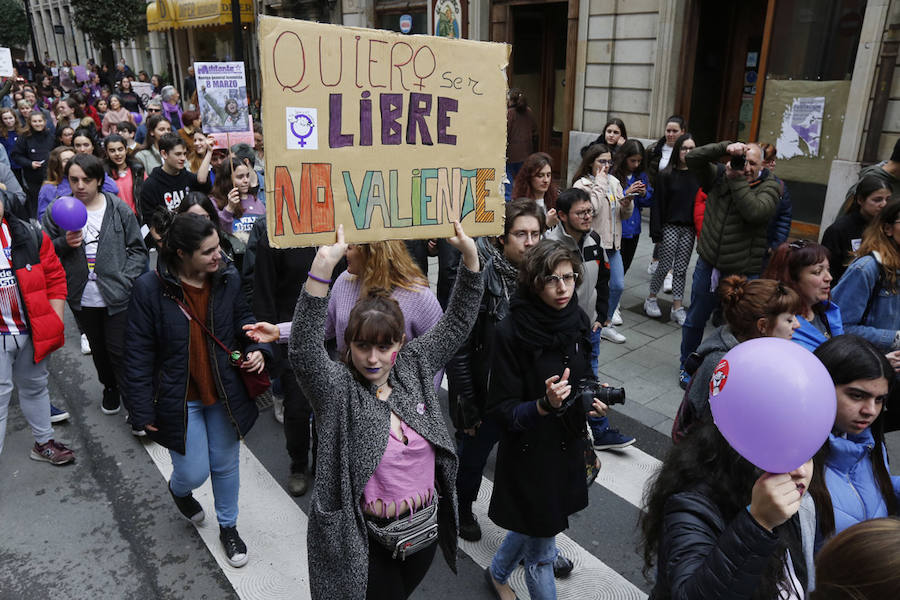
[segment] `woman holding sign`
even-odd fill
[[[475,321],[483,288],[476,245],[457,222],[450,243],[462,253],[462,262],[446,314],[429,332],[414,340],[406,340],[404,318],[399,306],[384,289],[370,289],[352,309],[343,339],[348,347],[340,362],[331,361],[323,345],[331,274],[348,249],[340,226],[336,244],[319,248],[297,306],[291,331],[290,356],[292,366],[314,409],[320,440],[307,541],[311,590],[313,599],[407,598],[427,573],[439,544],[450,567],[456,570],[457,510],[454,490],[458,461],[452,437],[448,434],[434,388],[433,377],[455,353]]]

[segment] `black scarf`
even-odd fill
[[[518,340],[524,345],[535,348],[565,351],[577,340],[588,337],[590,326],[589,317],[580,309],[575,293],[565,308],[558,310],[546,304],[537,296],[524,297],[517,292],[510,300],[510,309]]]

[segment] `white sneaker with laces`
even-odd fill
[[[623,320],[618,306],[615,310],[611,320],[612,325],[617,326],[623,324]]]
[[[673,309],[670,314],[670,319],[675,322],[680,326],[684,325],[686,318],[686,310],[683,306],[677,309]]]
[[[671,271],[667,273],[667,274],[664,280],[663,287],[663,293],[671,293],[673,288],[672,289],[672,285],[673,275]]]
[[[611,342],[620,344],[626,342],[626,337],[617,331],[614,326],[610,325],[601,328],[601,338]]]
[[[82,354],[88,355],[91,354],[91,348],[86,335],[82,333],[80,337],[81,350]]]
[[[661,311],[658,305],[658,302],[656,298],[647,298],[644,303],[644,311],[646,315],[653,318],[657,318],[661,317]]]

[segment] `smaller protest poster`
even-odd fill
[[[194,69],[197,85],[197,95],[203,131],[214,140],[214,147],[229,147],[242,142],[254,146],[252,119],[249,112],[249,106],[243,62],[218,62],[216,63],[194,63]]]
[[[153,85],[149,82],[141,82],[133,80],[131,84],[134,93],[138,95],[145,107],[146,107],[153,94]]]
[[[6,48],[0,47],[0,76],[6,77],[10,77],[14,74],[13,67],[13,63],[11,57],[10,49]]]
[[[85,66],[75,65],[73,68],[77,82],[81,83],[89,81],[90,77],[88,70]]]
[[[820,97],[800,97],[794,98],[790,106],[784,110],[782,124],[782,130],[776,144],[777,148],[777,158],[788,159],[796,156],[812,158],[818,157],[825,106],[825,96]]]

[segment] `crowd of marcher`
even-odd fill
[[[69,415],[49,402],[47,358],[64,343],[63,306],[68,303],[103,388],[98,408],[109,416],[125,411],[130,432],[168,447],[174,469],[167,487],[180,514],[196,523],[206,516],[191,492],[211,477],[222,546],[232,567],[246,565],[250,552],[237,531],[240,445],[259,415],[255,398],[273,386],[290,462],[286,488],[295,497],[312,490],[307,541],[313,598],[407,598],[426,575],[438,548],[454,571],[458,538],[476,542],[482,534],[473,509],[488,456],[498,448],[489,518],[508,532],[483,577],[490,593],[504,600],[516,598],[508,578],[521,562],[531,599],[556,598],[556,580],[576,568],[554,540],[588,504],[588,489],[601,466],[596,451],[626,448],[636,440],[610,426],[608,410],[622,392],[597,381],[600,343],[626,343],[620,303],[647,211],[654,249],[644,313],[662,319],[661,294],[672,294],[671,320],[683,327],[678,382],[686,391],[672,434],[675,444],[646,491],[646,510],[640,518],[641,546],[654,598],[900,598],[900,575],[866,544],[897,547],[899,510],[900,478],[890,476],[883,434],[900,426],[888,409],[900,366],[900,140],[889,161],[867,168],[848,193],[846,208],[818,243],[791,238],[791,200],[786,184],[775,176],[774,145],[725,141],[701,144],[678,115],[668,119],[663,137],[646,147],[615,117],[585,149],[570,186],[560,190],[550,155],[537,151],[536,121],[521,90],[509,93],[507,196],[502,234],[472,240],[456,222],[450,239],[346,244],[339,225],[335,243],[317,248],[273,248],[266,237],[262,128],[257,124],[257,144],[218,149],[204,133],[190,76],[178,89],[144,73],[155,91],[146,99],[134,94],[130,69],[122,62],[113,69],[97,66],[82,84],[65,71],[23,66],[0,90],[0,342],[0,452],[13,388],[35,438],[30,457],[59,466],[75,461],[75,452],[54,438],[52,425]],[[764,473],[732,448],[712,421],[708,390],[721,356],[745,341],[765,337],[789,339],[816,355],[833,379],[838,409],[831,434],[816,454],[790,473]],[[437,398],[446,373],[452,436]],[[438,257],[437,292],[428,284],[428,257]],[[695,245],[698,253],[687,303],[687,277]],[[710,317],[719,327],[704,340]],[[872,559],[854,570],[843,563]]]

